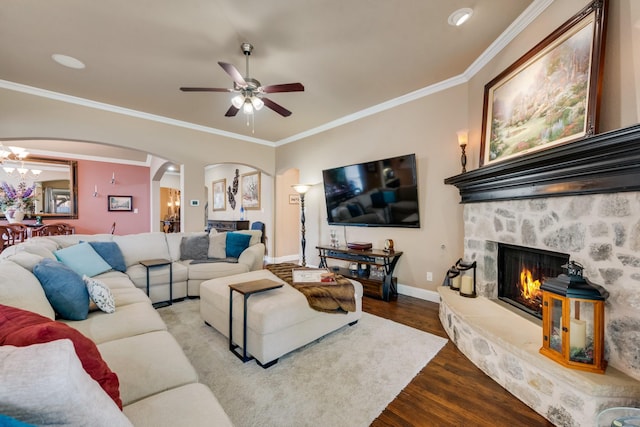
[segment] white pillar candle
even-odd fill
[[[473,294],[473,280],[471,276],[466,275],[462,277],[461,282],[460,293],[464,294],[469,295]]]
[[[460,288],[461,280],[460,275],[459,275],[450,279],[450,284],[451,288],[455,289],[459,289]]]
[[[572,318],[570,320],[570,347],[574,348],[572,347],[583,349],[586,347],[586,321],[578,319]]]

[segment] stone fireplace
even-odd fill
[[[477,290],[480,297],[474,300],[458,297],[451,289],[441,288],[440,318],[448,334],[461,351],[482,370],[517,397],[556,425],[571,426],[593,425],[597,412],[613,406],[640,406],[640,229],[640,125],[583,140],[518,159],[488,166],[446,179],[445,183],[458,187],[464,207],[464,261],[477,261]],[[542,341],[541,325],[531,316],[518,314],[514,310],[496,302],[503,298],[504,275],[520,275],[499,265],[504,249],[516,246],[551,255],[550,263],[557,265],[568,257],[584,266],[584,276],[605,288],[610,295],[605,304],[605,358],[609,365],[604,375],[580,372],[566,368],[539,354]],[[534,276],[557,276],[558,271],[531,271],[531,281],[540,280]],[[510,301],[511,306],[524,305],[527,310],[535,311],[535,295],[531,304]],[[511,259],[510,264],[520,264],[518,259]],[[512,295],[506,299],[519,300]]]

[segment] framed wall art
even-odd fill
[[[260,190],[261,192],[260,183],[260,171],[255,172],[247,173],[242,175],[241,189],[242,193],[242,205],[245,210],[260,210]]]
[[[132,196],[108,195],[108,211],[132,211]]]
[[[607,1],[599,0],[589,4],[485,86],[480,162],[481,166],[513,158],[594,135],[597,131],[598,106],[604,55],[604,40]]]
[[[226,210],[226,179],[223,178],[212,182],[212,189],[213,211],[222,211]]]

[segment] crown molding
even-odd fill
[[[179,120],[118,106],[69,95],[40,88],[30,86],[5,80],[0,80],[0,87],[5,89],[72,104],[109,112],[142,119],[212,134],[263,145],[273,146],[272,142],[265,140],[234,133]]]

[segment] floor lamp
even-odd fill
[[[301,259],[303,268],[306,266],[306,261],[305,250],[306,246],[305,229],[305,203],[304,205],[305,193],[310,189],[309,185],[302,184],[298,184],[292,186],[296,192],[300,195],[301,217],[301,241],[302,255]]]

